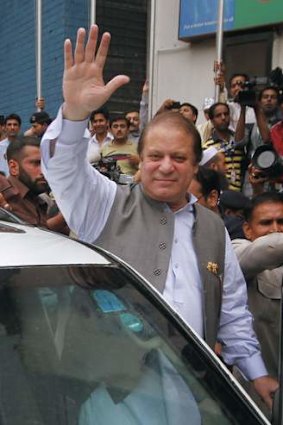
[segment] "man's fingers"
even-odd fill
[[[74,54],[74,59],[75,63],[80,63],[84,61],[85,57],[85,45],[84,47],[86,32],[84,28],[79,28],[77,32],[77,36],[75,49]]]
[[[108,92],[108,96],[110,97],[117,89],[126,84],[130,81],[129,77],[125,75],[119,75],[115,77],[112,80],[107,83],[106,87]]]
[[[96,55],[96,59],[95,61],[97,66],[102,70],[103,70],[107,57],[109,47],[111,39],[111,35],[108,33],[104,33],[102,36],[100,44]]]
[[[64,66],[65,70],[70,69],[73,64],[72,46],[70,39],[66,39],[64,45]]]
[[[91,63],[94,59],[97,42],[98,36],[98,29],[97,25],[93,25],[90,30],[88,39],[85,50],[85,61],[89,63]]]

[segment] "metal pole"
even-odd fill
[[[90,26],[95,24],[96,20],[96,0],[90,0]]]
[[[36,0],[36,35],[37,33],[36,42],[36,75],[37,93],[37,97],[38,99],[42,97],[42,1],[40,0]],[[40,111],[39,107],[37,111]]]
[[[149,88],[148,111],[148,117],[149,121],[152,117],[153,111],[153,100],[155,77],[154,73],[155,67],[155,42],[156,20],[156,0],[151,0],[150,5],[151,5],[150,16],[150,33],[149,50],[150,54],[149,59]]]
[[[216,44],[217,64],[215,72],[215,76],[216,78],[219,71],[218,66],[221,66],[223,53],[223,34],[224,12],[224,0],[218,0],[218,19],[217,23]],[[218,85],[215,85],[215,101],[219,101],[219,99],[220,89]]]

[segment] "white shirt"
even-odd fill
[[[229,105],[230,113],[230,129],[235,132],[240,115],[241,107],[239,103],[232,101],[228,101],[227,104]],[[256,123],[256,118],[254,110],[252,107],[246,107],[246,124],[252,124]]]
[[[51,187],[58,205],[71,229],[83,240],[91,243],[96,240],[105,226],[113,204],[117,188],[116,184],[100,174],[87,162],[86,155],[88,139],[83,136],[87,122],[72,122],[62,119],[62,114],[60,109],[58,116],[48,128],[41,143],[42,155],[42,169]],[[252,317],[247,308],[247,296],[246,285],[228,235],[226,234],[225,270],[224,275],[222,303],[218,336],[218,340],[223,343],[223,358],[229,364],[236,364],[249,380],[262,376],[267,375],[259,350],[259,345],[252,328]],[[202,301],[201,293],[202,289],[200,276],[192,243],[192,227],[194,219],[189,203],[185,208],[175,213],[175,227],[173,244],[169,269],[164,292],[164,296],[169,302],[199,334],[203,336]],[[54,157],[50,156],[50,147],[56,140],[56,147]]]
[[[7,177],[9,174],[9,170],[8,163],[6,157],[6,152],[10,142],[9,141],[7,138],[1,141],[0,142],[0,171],[4,172]]]
[[[92,163],[96,162],[100,160],[100,153],[103,146],[104,146],[113,140],[113,135],[109,132],[108,132],[105,138],[101,144],[97,139],[95,133],[89,140],[87,153],[87,157],[89,162]]]

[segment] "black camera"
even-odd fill
[[[179,102],[173,102],[170,108],[171,109],[180,109],[181,103]]]
[[[107,177],[111,180],[121,185],[132,184],[134,180],[132,175],[123,174],[120,167],[117,163],[118,160],[128,159],[132,155],[126,154],[114,154],[105,157],[101,157],[98,162],[92,164],[94,168],[98,170],[102,174]]]
[[[277,68],[273,69],[268,77],[255,77],[250,80],[243,83],[242,85],[242,89],[235,98],[234,101],[240,104],[240,105],[254,107],[256,103],[257,99],[257,86],[263,87],[266,86],[273,86],[277,88],[279,93],[279,101],[283,100],[283,74],[281,68],[277,67]]]
[[[110,156],[111,157],[101,157],[99,161],[93,164],[92,164],[94,168],[98,170],[99,172],[107,177],[111,180],[117,182],[115,183],[119,183],[121,171],[120,167],[117,164],[117,159]]]
[[[253,80],[251,81],[247,81],[242,84],[242,89],[237,95],[234,100],[236,102],[240,104],[240,105],[254,107],[256,103],[257,99],[257,96],[255,88],[256,86],[256,82],[257,81]]]
[[[283,176],[283,158],[276,152],[271,144],[265,144],[260,146],[256,149],[254,154],[251,160],[253,166],[261,171],[259,177],[265,177],[271,179],[276,179]]]

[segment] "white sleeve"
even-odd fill
[[[261,356],[259,344],[253,329],[253,318],[247,307],[247,292],[246,283],[230,241],[228,234],[226,232],[225,266],[224,273],[223,292],[221,312],[219,329],[217,338],[223,344],[223,358],[226,363],[236,365],[249,380],[255,379],[268,374]]]
[[[237,244],[237,240],[233,246],[243,272],[246,278],[250,279],[254,277],[258,274],[266,270],[271,270],[283,265],[283,233],[273,233],[258,238],[252,242]]]
[[[88,162],[86,156],[88,145],[88,137],[84,136],[87,125],[87,121],[74,122],[62,119],[62,110],[60,109],[56,118],[48,128],[41,143],[42,166],[42,170],[52,190],[59,208],[71,230],[75,232],[80,239],[90,243],[95,241],[103,229],[105,225],[114,201],[117,185],[96,171]]]

